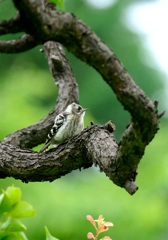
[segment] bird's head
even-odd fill
[[[82,108],[80,105],[79,105],[75,103],[73,103],[69,105],[66,110],[67,113],[72,114],[79,116],[84,116],[85,115],[85,111],[89,110],[87,109]]]

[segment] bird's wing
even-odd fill
[[[51,139],[52,139],[55,134],[56,136],[56,134],[61,126],[63,125],[67,118],[67,114],[64,112],[56,116],[53,127],[51,129],[48,135],[47,136],[46,142],[45,143],[41,150],[38,152],[42,152],[46,150],[50,145]]]
[[[67,114],[64,112],[62,113],[56,116],[58,117],[55,118],[54,125],[55,126],[56,126],[58,130],[62,125],[63,125],[66,120],[66,118],[68,114]]]

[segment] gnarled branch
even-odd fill
[[[155,135],[159,127],[159,119],[164,113],[157,114],[157,100],[153,103],[148,97],[136,84],[124,68],[111,49],[107,47],[89,27],[70,13],[60,12],[49,9],[45,9],[40,0],[13,0],[20,13],[22,20],[24,17],[24,28],[26,33],[33,38],[36,44],[44,43],[49,40],[58,41],[76,56],[96,69],[113,90],[119,100],[126,110],[130,112],[132,119],[121,140],[118,145],[109,131],[114,126],[111,122],[102,126],[93,125],[87,128],[80,134],[73,139],[66,149],[64,143],[44,154],[38,154],[31,151],[20,149],[21,148],[30,148],[43,142],[53,122],[55,115],[61,112],[71,102],[78,102],[78,91],[76,82],[70,67],[64,55],[62,47],[56,43],[50,42],[44,44],[44,49],[49,65],[51,71],[59,88],[59,96],[56,105],[49,115],[36,124],[20,130],[6,137],[0,144],[0,169],[1,177],[11,176],[22,179],[24,181],[32,181],[53,180],[67,173],[73,169],[91,166],[93,162],[98,165],[115,184],[124,188],[131,194],[135,193],[138,188],[134,182],[136,177],[138,164],[144,153],[145,148]],[[5,49],[0,48],[0,52],[15,52],[10,42],[10,47]],[[14,159],[14,166],[12,169],[11,160]],[[30,48],[22,47],[21,52]],[[18,151],[16,147],[19,147]]]
[[[6,144],[2,141],[0,144],[0,171],[1,177],[13,176],[13,177],[21,179],[24,181],[40,181],[49,180],[51,181],[70,172],[75,169],[84,167],[90,167],[93,163],[101,165],[101,170],[105,171],[108,176],[112,179],[112,174],[115,174],[115,157],[117,149],[117,144],[113,137],[114,136],[103,127],[98,125],[94,125],[86,128],[77,136],[73,138],[67,146],[67,143],[61,144],[56,148],[52,149],[45,153],[39,153],[24,149],[19,149],[12,145]]]
[[[0,35],[6,34],[13,33],[23,32],[24,30],[24,26],[22,22],[20,17],[20,13],[17,13],[12,19],[6,20],[0,22]]]

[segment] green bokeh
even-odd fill
[[[114,226],[104,235],[108,235],[114,240],[132,239],[141,240],[163,240],[168,239],[168,232],[167,228],[168,222],[167,212],[168,204],[168,189],[167,185],[168,175],[168,166],[167,159],[168,153],[166,132],[168,131],[167,120],[163,119],[161,123],[161,129],[146,150],[138,170],[137,183],[139,190],[134,196],[130,196],[125,190],[116,186],[102,173],[95,167],[81,171],[74,171],[66,176],[53,182],[31,183],[26,184],[11,178],[0,180],[0,188],[5,190],[8,186],[13,184],[23,190],[22,199],[32,204],[37,211],[36,216],[22,220],[28,229],[26,233],[30,240],[40,240],[45,239],[44,225],[48,228],[51,234],[61,240],[68,239],[74,240],[85,239],[89,231],[94,232],[94,228],[86,219],[86,215],[91,214],[95,220],[101,213],[105,218],[105,220],[113,222]],[[58,92],[48,68],[44,54],[39,52],[41,45],[28,52],[19,54],[0,54],[0,139],[18,129],[37,122],[47,114],[54,106]],[[85,21],[96,33],[99,37],[111,47],[139,86],[153,99],[157,92],[165,87],[161,83],[162,75],[156,67],[150,68],[145,65],[147,54],[148,61],[152,63],[152,56],[144,51],[144,60],[139,58],[139,52],[143,53],[144,49],[140,38],[128,30],[123,23],[124,11],[128,5],[136,1],[119,1],[112,7],[102,10],[98,10],[90,7],[82,0],[67,1],[65,3],[65,9]],[[91,120],[103,124],[111,119],[116,126],[115,136],[118,141],[130,120],[130,116],[117,100],[113,92],[96,71],[79,60],[66,51],[67,55],[78,82],[80,95],[80,104],[90,110],[86,113],[85,126],[89,125]],[[13,7],[10,1],[6,0],[0,3],[0,18],[4,19],[12,17],[17,12]],[[13,39],[16,35],[1,36],[1,39]],[[159,110],[164,110],[160,104]]]

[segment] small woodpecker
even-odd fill
[[[79,105],[75,103],[72,103],[67,107],[65,111],[56,116],[53,127],[51,129],[47,137],[47,139],[44,145],[40,151],[38,152],[41,153],[45,151],[52,145],[59,144],[65,142],[65,141],[70,139],[81,132],[84,128],[84,119],[85,111],[89,110],[83,108]]]

